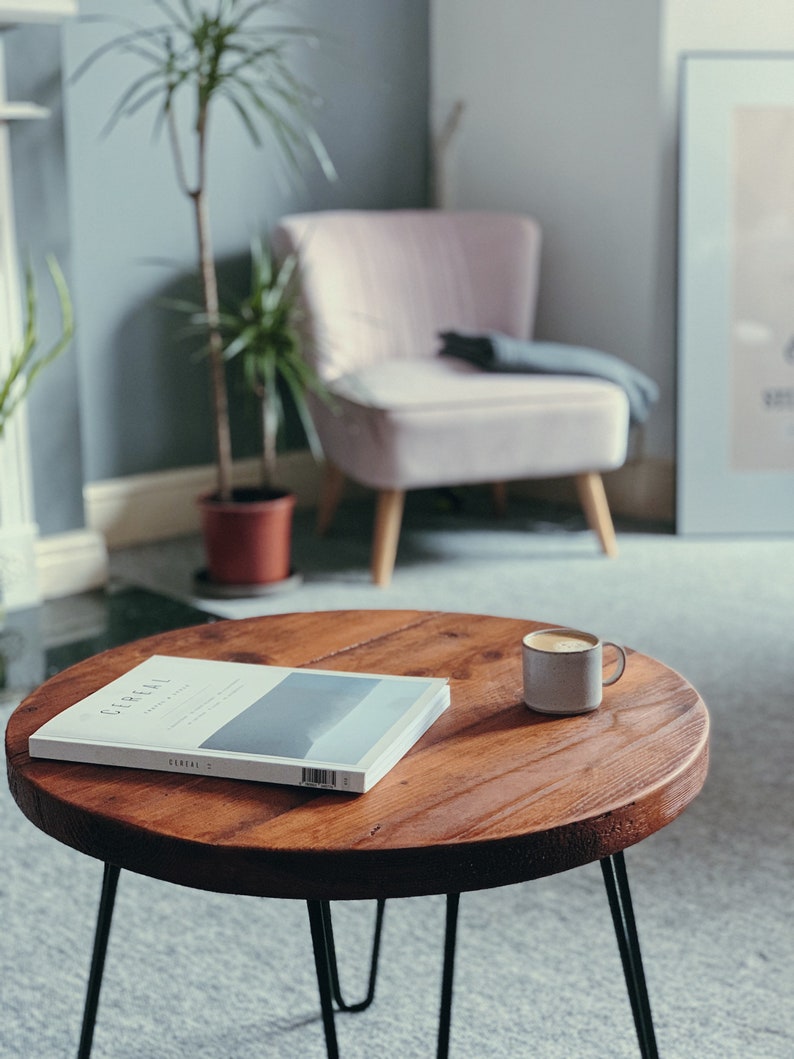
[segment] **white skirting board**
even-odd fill
[[[617,470],[604,474],[603,480],[612,516],[673,524],[675,517],[675,468],[672,460],[655,458],[632,459]],[[573,479],[528,480],[516,487],[523,495],[536,497],[574,505],[578,504]]]
[[[196,499],[201,493],[213,490],[213,467],[200,467],[175,470],[92,483],[84,491],[87,528],[37,539],[34,546],[42,599],[50,599],[91,590],[107,582],[109,549],[171,538],[197,532],[200,528]],[[632,460],[619,470],[604,476],[605,486],[613,515],[672,522],[674,515],[674,469],[672,461],[648,458]],[[316,506],[322,472],[308,452],[287,453],[281,460],[281,485],[295,492],[301,507]],[[565,479],[511,484],[517,492],[577,504],[573,483]],[[257,480],[258,464],[253,460],[239,463],[234,477],[238,484],[251,484]]]
[[[213,491],[215,480],[213,466],[202,466],[165,471],[89,483],[84,487],[84,501],[87,526],[103,535],[110,549],[182,536],[197,532],[200,528],[197,498],[201,495]],[[295,493],[300,507],[314,506],[317,501],[321,471],[309,452],[300,450],[279,456],[279,486]],[[253,459],[236,462],[234,472],[235,485],[250,485],[258,483],[259,461]]]
[[[94,530],[87,529],[72,531],[40,538],[35,543],[35,554],[41,595],[43,599],[52,599],[88,591],[106,584],[108,576],[108,555],[104,535]]]
[[[213,467],[200,467],[161,472],[88,484],[85,489],[86,528],[35,540],[35,556],[42,598],[49,599],[91,590],[106,583],[108,571],[108,549],[166,539],[197,532],[200,526],[195,498],[213,488]],[[672,522],[674,518],[674,470],[672,461],[653,459],[632,460],[619,470],[605,476],[605,485],[613,515]],[[281,485],[295,492],[301,507],[316,506],[322,472],[308,452],[287,453],[281,460]],[[566,479],[513,484],[515,491],[576,504],[574,488]],[[258,464],[255,460],[239,463],[234,479],[240,484],[251,484],[257,480]]]
[[[195,498],[213,488],[214,475],[212,466],[178,469],[91,483],[84,488],[87,527],[102,536],[111,549],[192,534],[199,530],[199,516]],[[603,477],[613,515],[672,522],[674,511],[674,477],[672,461],[643,458],[630,461],[622,468]],[[307,451],[285,453],[280,459],[280,485],[296,493],[300,507],[316,507],[322,471]],[[511,484],[511,491],[577,504],[573,483],[566,479]],[[241,461],[235,468],[235,481],[239,484],[251,484],[257,481],[258,461]]]

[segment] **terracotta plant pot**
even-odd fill
[[[290,576],[292,520],[296,499],[294,494],[281,491],[249,488],[233,489],[233,500],[220,502],[215,493],[199,497],[208,581],[218,585],[254,586],[282,581]]]

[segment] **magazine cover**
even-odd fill
[[[317,787],[363,793],[392,768],[450,703],[446,679],[298,669],[157,655],[50,719],[29,738],[30,756]]]

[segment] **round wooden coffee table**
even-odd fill
[[[653,1057],[656,1049],[622,852],[674,820],[701,790],[708,764],[708,715],[700,696],[681,676],[653,658],[629,650],[625,677],[605,691],[602,707],[583,717],[558,718],[531,713],[522,702],[521,639],[536,622],[454,613],[380,610],[289,614],[211,624],[165,633],[102,653],[51,678],[16,709],[6,729],[9,787],[22,812],[47,834],[105,863],[105,878],[80,1055],[88,1056],[118,872],[121,868],[199,889],[308,901],[329,1056],[337,1055],[333,1015],[335,964],[329,902],[341,899],[378,899],[431,894],[448,894],[447,941],[438,1054],[447,1055],[457,902],[461,892],[522,882],[599,860],[603,869],[642,1054]],[[49,718],[155,653],[289,666],[450,677],[451,706],[416,745],[367,795],[355,795],[178,774],[30,759],[28,736]]]

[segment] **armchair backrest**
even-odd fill
[[[326,381],[386,358],[433,356],[440,348],[439,333],[445,330],[498,331],[520,338],[531,338],[536,307],[541,237],[538,224],[529,217],[497,212],[420,210],[376,211],[345,210],[294,215],[284,218],[273,233],[274,250],[279,258],[293,252],[298,256],[303,306],[309,340],[307,352]]]

